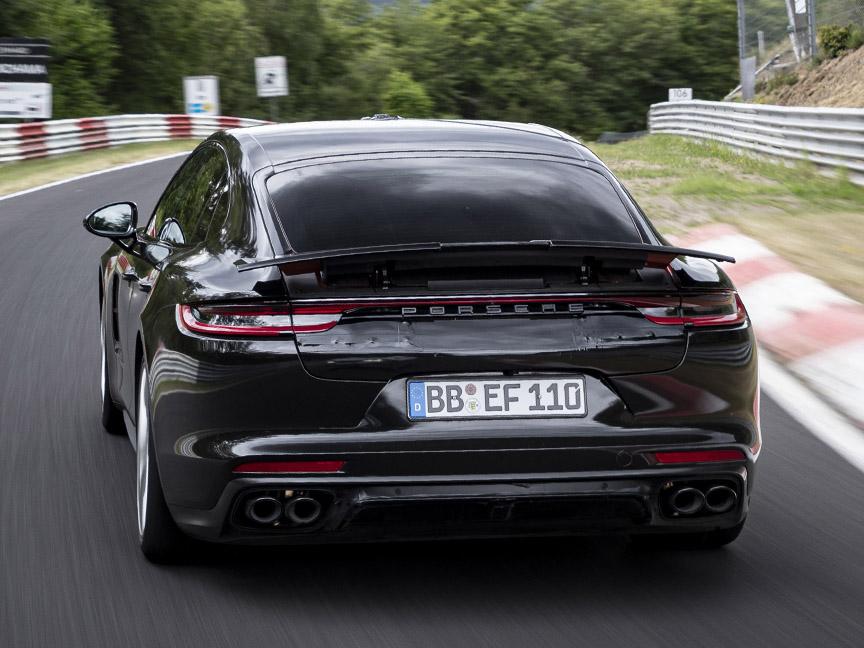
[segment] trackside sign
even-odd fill
[[[49,41],[45,39],[0,37],[0,118],[16,118],[49,119],[52,115],[52,87],[49,82]]]
[[[689,101],[693,100],[693,92],[692,88],[670,88],[668,94],[668,102]]]
[[[189,115],[210,115],[215,116],[220,114],[219,93],[219,80],[217,76],[205,76],[184,77],[183,82],[185,113]]]
[[[268,97],[287,96],[289,93],[289,87],[286,66],[286,60],[284,56],[269,56],[255,58],[256,85],[258,97]]]
[[[48,54],[49,42],[44,39],[22,38],[13,38],[5,37],[0,39],[0,82],[19,83],[47,83],[50,58]]]

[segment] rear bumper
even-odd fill
[[[364,478],[346,480],[335,476],[301,477],[243,477],[230,480],[214,508],[203,510],[171,505],[171,513],[184,533],[211,542],[253,544],[310,544],[369,541],[611,533],[686,533],[733,527],[747,516],[754,466],[749,460],[731,465],[692,466],[658,470],[620,471],[574,477],[531,476],[523,481],[516,475],[500,475],[399,479]],[[293,525],[283,517],[275,524],[261,525],[251,524],[244,514],[244,503],[252,496],[264,495],[284,499],[302,493],[321,498],[325,503],[321,517],[310,525]],[[717,483],[732,487],[738,495],[735,506],[722,514],[703,513],[682,517],[669,513],[667,494],[677,487],[694,486],[704,490]]]
[[[429,537],[448,538],[560,533],[701,531],[735,526],[746,517],[755,464],[751,449],[761,444],[755,407],[757,387],[755,346],[749,326],[730,329],[689,332],[687,357],[677,368],[663,373],[603,376],[574,366],[572,372],[584,377],[589,413],[581,419],[409,420],[406,414],[407,377],[381,382],[326,380],[310,376],[301,364],[292,340],[251,341],[200,340],[187,335],[152,348],[153,433],[162,487],[174,518],[189,535],[216,542],[261,543],[312,543]],[[237,509],[251,491],[278,492],[313,490],[328,493],[323,518],[303,528],[252,528],[237,521]],[[675,519],[661,511],[664,485],[695,481],[704,484],[713,480],[731,483],[739,494],[735,508],[721,514]],[[241,463],[262,461],[345,461],[340,474],[249,476],[232,472]],[[747,459],[732,462],[670,466],[651,463],[654,451],[740,450]],[[538,377],[555,368],[536,367]]]

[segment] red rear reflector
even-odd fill
[[[344,466],[344,461],[280,461],[276,462],[255,462],[242,464],[234,468],[233,472],[238,473],[329,473],[338,472]]]
[[[736,461],[746,459],[744,453],[738,450],[719,450],[715,451],[666,452],[653,453],[658,463],[670,464],[671,463],[695,463],[729,461]]]

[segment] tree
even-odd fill
[[[220,79],[222,113],[267,118],[268,102],[255,96],[254,56],[285,55],[291,82],[291,96],[279,99],[281,117],[293,120],[360,117],[384,110],[405,114],[542,122],[590,139],[604,130],[643,129],[649,104],[666,99],[668,87],[691,86],[699,98],[720,99],[737,79],[735,5],[727,0],[384,0],[373,5],[368,0],[31,0],[0,0],[0,33],[51,37],[56,48],[52,71],[59,114],[95,114],[115,103],[122,112],[178,112],[182,110],[182,76],[215,75]],[[775,0],[750,0],[759,6]]]
[[[383,100],[383,112],[404,117],[425,118],[433,117],[433,103],[421,84],[417,83],[410,75],[395,69],[388,78]]]
[[[88,0],[4,0],[0,16],[0,33],[10,36],[47,38],[50,42],[50,55],[49,78],[52,85],[54,118],[82,117],[106,114],[112,110],[107,90],[114,73],[113,63],[118,53],[111,25],[104,11],[96,7]]]
[[[324,34],[324,20],[318,0],[244,0],[250,23],[263,36],[262,55],[277,55],[285,57],[290,83],[290,96],[278,99],[280,118],[293,120],[315,119],[319,111],[319,91],[320,81],[319,60],[322,55]],[[262,98],[260,105],[268,100]]]
[[[676,60],[673,65],[679,85],[693,88],[695,98],[720,101],[737,83],[738,75],[737,25],[737,10],[734,3],[725,3],[714,0],[675,0],[675,6],[681,18]],[[781,23],[785,18],[783,11],[775,11]]]
[[[321,4],[324,18],[323,41],[319,66],[321,74],[321,83],[319,97],[319,119],[355,118],[370,115],[380,110],[383,95],[388,76],[395,67],[392,55],[392,47],[377,31],[371,5],[365,0],[324,0]]]
[[[179,3],[172,0],[107,0],[123,54],[118,63],[118,74],[112,90],[118,98],[121,110],[125,112],[183,112],[182,80],[183,76],[215,75],[219,77],[221,106],[223,114],[248,115],[258,109],[254,78],[254,56],[265,54],[260,32],[252,26],[243,0],[185,0]]]

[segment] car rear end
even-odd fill
[[[265,180],[273,221],[287,255],[239,269],[278,278],[284,291],[264,298],[183,303],[159,316],[173,319],[175,332],[154,355],[154,427],[172,430],[159,441],[163,487],[174,518],[188,534],[213,541],[289,543],[503,535],[593,533],[690,533],[734,528],[745,520],[760,443],[755,340],[744,306],[725,274],[709,259],[654,253],[665,248],[604,167],[581,159],[519,154],[450,153],[446,156],[417,152],[290,164]]]

